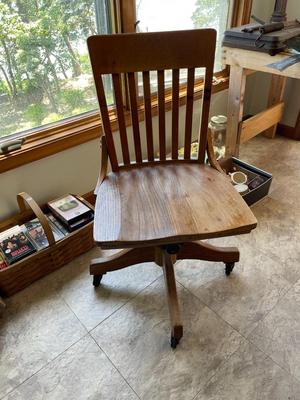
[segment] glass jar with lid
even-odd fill
[[[215,153],[216,158],[219,159],[225,157],[225,145],[226,131],[227,117],[223,115],[212,116],[211,118],[208,126],[212,133],[213,145]]]

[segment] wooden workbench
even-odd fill
[[[286,53],[281,53],[274,56],[265,53],[235,48],[223,47],[223,55],[222,53],[223,65],[230,65],[230,77],[228,101],[227,115],[228,119],[227,125],[226,146],[226,155],[229,156],[233,155],[238,156],[239,150],[239,145],[245,142],[260,133],[265,132],[266,136],[273,138],[276,131],[277,123],[281,120],[284,104],[282,100],[287,77],[300,79],[300,63],[297,63],[281,71],[268,67],[267,65],[284,59],[290,54]],[[264,111],[242,122],[243,116],[243,111],[246,76],[259,71],[272,74],[272,80],[269,95],[268,104],[268,108]]]

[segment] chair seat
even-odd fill
[[[109,173],[97,190],[94,229],[94,240],[101,248],[120,248],[141,247],[184,242],[247,233],[257,226],[256,219],[247,205],[226,176],[209,166],[196,163],[175,162],[168,164],[161,164],[134,168],[122,169],[117,172]]]

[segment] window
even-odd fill
[[[217,73],[222,70],[221,59],[221,47],[222,35],[228,24],[231,3],[230,0],[185,0],[183,8],[181,0],[136,0],[135,6],[135,10],[137,22],[137,32],[143,32],[194,29],[206,27],[217,29],[217,39],[215,65],[214,69]],[[151,72],[150,76],[151,88],[152,92],[156,92],[157,88],[157,77],[155,73]],[[165,88],[171,87],[172,81],[172,71],[166,71],[165,76]],[[180,84],[185,84],[187,80],[187,70],[180,70]],[[195,72],[196,79],[200,79],[204,77],[205,71],[201,68],[197,68]],[[142,79],[140,75],[138,78],[139,95],[142,95]]]
[[[104,0],[38,0],[34,1],[22,0],[15,1],[9,0],[0,0],[0,133],[1,137],[49,124],[86,113],[98,107],[86,44],[86,38],[92,34],[111,32],[110,13],[108,3]],[[106,81],[106,85],[110,86],[110,82]]]
[[[227,19],[234,25],[247,23],[250,17],[252,0],[152,0],[0,0],[0,142],[15,136],[26,135],[26,143],[21,150],[17,150],[8,155],[0,155],[0,173],[99,137],[100,122],[98,108],[86,45],[86,39],[90,34],[117,32],[133,32],[137,29],[141,31],[194,28],[207,25],[216,28],[218,32],[217,58],[215,70],[220,71],[220,48],[221,32],[225,29]],[[228,85],[228,70],[218,72],[218,79],[214,87],[215,91],[224,90]],[[196,96],[201,96],[201,80],[196,83]],[[118,127],[115,115],[112,109],[113,130]],[[108,80],[104,83],[110,89],[112,83]],[[185,83],[186,77],[183,73],[180,82]],[[167,94],[166,99],[166,108],[170,100]],[[113,105],[113,96],[109,99]],[[153,107],[157,107],[154,100]]]
[[[221,47],[222,35],[227,26],[230,12],[230,0],[185,0],[184,2],[181,0],[136,0],[136,12],[138,24],[136,29],[141,32],[176,30],[200,28],[207,27],[217,29],[217,44],[216,49],[215,72],[221,71]],[[199,75],[202,73],[199,71]]]

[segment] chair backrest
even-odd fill
[[[92,36],[88,38],[88,47],[98,98],[103,127],[110,160],[113,171],[117,171],[122,165],[127,166],[132,164],[139,165],[145,162],[166,162],[166,138],[165,97],[165,70],[172,70],[172,94],[171,159],[178,160],[179,110],[179,78],[181,69],[187,69],[186,109],[184,135],[184,161],[190,160],[194,98],[195,68],[205,67],[205,74],[201,118],[199,129],[199,145],[198,162],[204,163],[207,138],[207,131],[214,63],[216,36],[216,31],[211,29],[165,32],[101,35]],[[112,76],[115,103],[118,120],[123,162],[118,162],[103,82],[103,76],[108,74]],[[159,156],[157,160],[154,153],[153,130],[151,108],[150,71],[157,71],[157,91],[159,140]],[[147,147],[147,160],[143,160],[139,122],[136,75],[137,71],[142,73],[146,137]],[[121,81],[125,74],[128,84],[135,159],[131,160],[125,121]]]

